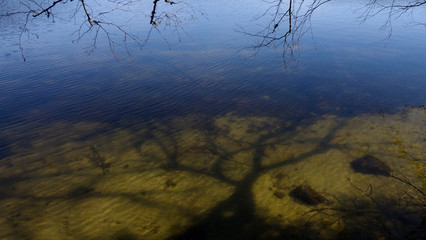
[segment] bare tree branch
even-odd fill
[[[282,48],[282,56],[284,65],[286,68],[288,61],[296,61],[300,58],[297,56],[298,52],[301,48],[300,42],[302,38],[311,28],[310,22],[315,10],[331,0],[274,0],[271,7],[268,8],[257,20],[268,17],[272,11],[272,16],[263,29],[256,33],[247,32],[243,28],[240,32],[259,39],[259,42],[251,47],[254,51],[255,56],[262,47]]]
[[[407,1],[393,0],[389,1],[385,0],[371,0],[362,8],[363,12],[359,18],[360,22],[364,22],[371,18],[378,16],[379,14],[383,14],[387,15],[387,19],[380,28],[382,30],[389,30],[388,37],[389,39],[392,35],[393,28],[392,27],[393,20],[400,18],[403,14],[412,13],[418,7],[425,5],[426,1],[422,0],[413,0]],[[422,23],[423,25],[426,23]]]
[[[0,10],[0,18],[22,15],[24,20],[21,26],[21,31],[19,37],[19,45],[22,57],[25,61],[22,37],[26,34],[31,35],[29,23],[45,15],[47,18],[54,17],[54,13],[59,13],[61,10],[60,5],[67,4],[75,4],[75,9],[71,14],[70,18],[77,21],[81,21],[79,28],[74,32],[76,39],[72,42],[78,42],[84,37],[91,35],[93,38],[92,46],[90,47],[89,54],[94,52],[100,42],[98,38],[104,37],[109,47],[114,58],[118,59],[116,52],[116,48],[122,48],[130,57],[129,43],[132,42],[137,44],[141,49],[147,44],[154,28],[170,50],[171,46],[163,31],[171,31],[181,42],[182,34],[189,35],[185,30],[184,25],[189,21],[193,21],[197,19],[197,15],[205,16],[202,12],[184,1],[178,1],[164,0],[165,5],[159,4],[163,1],[153,0],[153,7],[149,19],[150,28],[146,34],[134,31],[130,25],[115,22],[114,18],[120,12],[130,12],[136,7],[140,6],[141,0],[104,0],[101,4],[94,1],[74,0],[21,0],[15,4],[2,1],[4,8]],[[160,12],[159,9],[168,5],[180,5],[183,7],[174,7]],[[159,29],[160,25],[164,26],[164,29]],[[68,21],[71,19],[62,19]]]

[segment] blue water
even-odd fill
[[[17,43],[19,22],[9,25],[3,24],[1,68],[2,100],[2,122],[10,124],[38,110],[48,119],[59,118],[80,120],[90,118],[107,121],[117,121],[120,116],[142,118],[154,114],[176,114],[187,112],[217,113],[231,111],[260,111],[264,114],[276,114],[278,109],[295,107],[304,113],[315,112],[322,114],[340,107],[342,115],[370,111],[379,106],[388,109],[400,107],[405,104],[420,105],[425,102],[424,62],[426,46],[422,42],[426,33],[423,26],[408,26],[411,15],[401,17],[393,22],[392,36],[387,38],[390,30],[378,30],[386,20],[386,16],[377,16],[362,23],[358,20],[362,5],[349,2],[327,3],[316,10],[310,22],[311,28],[301,39],[301,49],[296,52],[296,60],[288,59],[287,70],[283,65],[280,46],[273,50],[267,47],[261,48],[255,56],[249,48],[257,43],[258,39],[237,31],[254,32],[262,29],[262,23],[268,21],[268,16],[255,20],[268,5],[264,3],[251,2],[213,3],[191,3],[197,19],[183,20],[182,29],[159,25],[158,29],[166,40],[167,44],[154,29],[147,44],[141,51],[135,43],[129,40],[130,57],[126,56],[125,50],[119,46],[114,50],[119,60],[115,60],[103,33],[98,38],[98,46],[92,54],[85,53],[90,48],[95,33],[90,33],[78,43],[71,43],[78,37],[72,32],[77,30],[83,19],[79,18],[69,22],[59,19],[54,23],[41,17],[28,27],[32,35],[22,38],[23,53],[27,61],[23,61]],[[129,32],[143,35],[149,28],[145,17],[139,27],[134,27],[130,21]],[[250,106],[240,106],[231,101],[235,98],[250,98]],[[266,105],[260,98],[267,94],[271,100]],[[317,106],[320,101],[330,106],[322,110]],[[190,13],[183,12],[182,19],[187,19]],[[422,11],[413,13],[414,17],[421,16]],[[94,116],[93,109],[103,114]],[[174,7],[161,4],[166,10]],[[129,17],[133,22],[134,13],[130,12]],[[174,107],[168,107],[168,101],[173,102]],[[116,21],[120,21],[127,16],[122,15]]]

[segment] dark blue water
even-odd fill
[[[89,26],[80,2],[76,1],[57,4],[52,10],[52,16],[48,18],[43,14],[35,18],[30,13],[28,22],[25,14],[9,15],[14,11],[28,11],[24,4],[2,2],[0,27],[0,157],[12,163],[17,156],[25,156],[28,162],[36,162],[53,154],[62,154],[71,136],[72,141],[92,141],[119,130],[137,132],[143,127],[156,130],[158,123],[167,124],[177,117],[196,116],[196,127],[210,132],[217,128],[216,119],[231,113],[240,117],[267,117],[293,123],[285,131],[299,131],[300,127],[328,116],[336,116],[343,119],[360,117],[364,114],[392,114],[413,109],[423,109],[426,102],[426,27],[426,8],[420,6],[408,11],[392,15],[378,8],[365,15],[369,1],[330,1],[309,12],[310,2],[293,1],[292,30],[286,40],[278,39],[265,46],[259,46],[267,29],[273,29],[277,0],[270,3],[262,1],[185,1],[171,5],[159,0],[157,7],[158,27],[150,24],[153,2],[130,2],[128,6],[117,5],[114,1],[87,2],[92,18],[102,22],[88,31]],[[141,144],[149,137],[156,134],[135,133],[134,139],[122,146]],[[271,36],[280,37],[289,30],[286,16]],[[104,127],[89,127],[82,133],[74,133],[75,129],[67,130],[67,126],[78,126],[94,122]],[[288,3],[284,0],[278,13],[284,13]],[[43,148],[41,156],[25,155]],[[420,150],[424,144],[424,139],[413,144]],[[419,132],[424,131],[425,121],[420,120]],[[421,151],[415,158],[424,161]],[[37,142],[45,142],[40,148]],[[177,130],[170,130],[170,136]]]
[[[364,23],[356,20],[362,13],[362,5],[349,2],[329,3],[317,9],[309,22],[303,26],[307,32],[300,40],[300,49],[296,50],[296,60],[287,58],[287,69],[283,69],[282,48],[279,44],[273,52],[269,47],[261,48],[256,55],[246,59],[255,53],[248,48],[255,45],[259,39],[234,30],[242,30],[249,33],[260,31],[269,16],[256,20],[269,5],[264,3],[227,3],[223,5],[214,1],[210,3],[191,3],[192,7],[186,6],[183,10],[195,12],[182,12],[182,24],[176,27],[159,25],[158,30],[167,41],[166,43],[155,29],[151,34],[148,43],[141,51],[132,40],[128,41],[131,58],[127,57],[124,47],[117,46],[114,50],[119,60],[114,60],[105,35],[100,33],[95,51],[89,55],[84,52],[93,45],[94,32],[90,33],[78,43],[71,43],[79,36],[71,34],[78,29],[82,19],[77,18],[73,21],[33,19],[29,27],[29,32],[38,35],[22,36],[23,53],[27,61],[23,63],[18,44],[19,23],[24,19],[17,19],[15,24],[3,24],[2,49],[2,123],[9,123],[17,121],[37,110],[49,119],[92,119],[98,121],[117,121],[121,116],[143,118],[147,116],[193,112],[214,113],[233,111],[260,111],[264,114],[276,114],[278,109],[290,109],[294,107],[306,113],[313,112],[321,114],[340,108],[340,114],[351,114],[374,110],[377,105],[387,109],[400,107],[405,104],[420,105],[424,103],[425,45],[421,42],[425,35],[424,26],[411,24],[411,16],[420,17],[423,9],[403,16],[392,23],[392,29],[378,30],[386,21],[386,14],[367,19]],[[137,28],[132,21],[127,28],[131,34],[146,35],[149,27],[146,18],[133,20],[134,13],[129,13],[130,19],[139,23]],[[247,99],[251,104],[238,104],[232,99]],[[117,45],[122,45],[119,33],[115,30]],[[160,7],[173,11],[172,7],[161,3]],[[127,15],[122,15],[113,21],[121,22]],[[269,96],[269,102],[262,101],[262,96]],[[189,14],[195,14],[198,19],[189,19]],[[319,103],[328,105],[320,110]],[[96,109],[98,115],[92,113]]]

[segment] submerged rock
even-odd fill
[[[308,205],[316,205],[322,203],[326,203],[327,201],[328,200],[319,193],[313,189],[308,185],[304,184],[302,184],[297,187],[291,191],[290,192],[290,196],[297,200],[302,202]]]
[[[285,196],[284,192],[280,191],[274,191],[273,195],[278,198],[281,199]]]
[[[391,169],[386,163],[379,159],[373,156],[369,155],[366,155],[362,157],[355,160],[351,162],[351,166],[354,170],[356,172],[367,174],[390,176],[391,174]]]

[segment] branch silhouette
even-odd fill
[[[257,20],[268,18],[271,14],[272,16],[267,22],[265,27],[260,31],[256,33],[248,32],[243,29],[240,32],[252,37],[259,39],[258,43],[250,47],[255,51],[254,56],[258,53],[261,48],[270,47],[277,49],[282,47],[282,55],[284,66],[287,67],[287,64],[291,62],[296,62],[300,59],[299,51],[302,47],[300,43],[304,35],[308,32],[312,30],[310,21],[315,11],[324,4],[332,0],[275,0],[270,2],[271,5]]]
[[[47,1],[37,0],[25,1],[21,0],[13,3],[2,1],[3,7],[0,11],[0,19],[15,16],[22,16],[19,39],[19,46],[23,60],[26,61],[23,45],[23,38],[26,34],[28,38],[34,34],[37,38],[37,34],[31,32],[30,24],[34,21],[44,16],[51,19],[55,23],[55,16],[61,16],[61,19],[67,21],[73,20],[80,23],[79,28],[73,33],[76,37],[75,42],[80,42],[83,38],[92,36],[93,42],[87,53],[91,54],[96,50],[100,40],[101,35],[105,38],[108,45],[114,58],[118,59],[116,48],[121,47],[129,57],[131,55],[129,47],[130,42],[135,43],[141,49],[145,47],[149,40],[153,30],[158,33],[170,49],[170,44],[162,31],[173,31],[180,42],[182,33],[187,34],[184,28],[186,22],[196,20],[198,15],[204,15],[202,12],[184,1],[175,2],[170,0],[165,0],[163,3],[174,6],[163,11],[159,11],[162,7],[159,0],[153,1],[153,8],[148,20],[150,27],[146,33],[133,30],[129,22],[124,24],[114,20],[114,17],[123,12],[130,12],[139,7],[143,3],[139,0],[105,0],[101,3],[83,0],[65,0]],[[75,7],[70,18],[66,18],[66,14],[61,11],[64,5],[66,10]],[[163,25],[165,28],[158,28]]]
[[[389,31],[388,38],[392,37],[393,26],[392,28],[393,21],[407,14],[412,14],[419,7],[425,6],[426,1],[422,0],[401,1],[397,1],[369,0],[362,9],[362,13],[359,18],[360,22],[365,22],[369,19],[377,16],[382,14],[387,16],[386,20],[380,28],[381,30],[385,30]],[[423,21],[422,23],[414,23],[417,24],[426,25]]]

